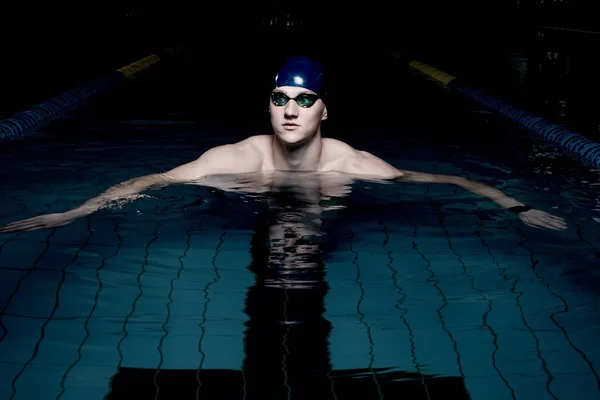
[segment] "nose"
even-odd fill
[[[284,115],[286,119],[292,119],[298,117],[299,107],[297,104],[294,100],[291,100],[287,102],[287,103],[284,107]]]

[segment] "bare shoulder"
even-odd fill
[[[331,138],[322,138],[323,147],[323,151],[334,154],[344,154],[348,155],[353,153],[357,151],[357,150],[348,144],[340,140],[335,139]]]
[[[356,149],[346,143],[339,140],[327,138],[323,140],[323,170],[334,170],[358,176],[368,176],[383,179],[392,179],[403,175],[402,171],[396,168],[380,158],[368,152]]]
[[[256,150],[257,150],[263,155],[271,151],[270,150],[272,145],[273,135],[255,135],[248,138],[242,141],[237,143],[240,147],[248,146],[249,145]]]
[[[216,146],[207,150],[197,159],[185,164],[179,166],[165,173],[166,176],[179,180],[194,180],[207,175],[225,174],[246,173],[259,171],[263,168],[264,158],[263,143],[267,141],[268,135],[262,136],[254,136],[235,143]]]

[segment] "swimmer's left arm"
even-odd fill
[[[565,230],[567,226],[563,218],[549,214],[543,211],[531,208],[516,199],[489,185],[473,180],[459,176],[432,174],[402,170],[398,170],[397,181],[421,182],[426,183],[442,183],[453,184],[458,186],[473,193],[487,198],[504,208],[515,212],[524,223],[532,227],[559,230]]]
[[[400,181],[423,183],[443,183],[456,185],[475,194],[488,198],[505,209],[512,209],[516,211],[520,219],[529,226],[561,230],[567,227],[564,219],[530,207],[514,198],[493,187],[478,181],[458,176],[426,173],[398,169],[377,157],[366,152],[359,152],[358,156],[353,158],[347,165],[350,172],[371,176],[376,176],[382,179]],[[520,211],[521,206],[524,211]]]
[[[504,208],[508,208],[516,206],[524,206],[526,205],[513,198],[508,196],[499,190],[485,184],[472,180],[457,176],[433,174],[398,169],[379,158],[367,152],[360,152],[360,154],[347,164],[352,170],[352,172],[375,176],[382,179],[392,179],[398,181],[402,181],[424,183],[440,183],[453,184],[471,192],[485,197],[495,202]]]
[[[448,175],[432,174],[403,170],[399,170],[400,174],[394,178],[399,181],[427,183],[443,183],[456,185],[475,194],[485,197],[493,201],[497,204],[506,209],[519,206],[524,207],[527,205],[493,187],[478,181],[458,176]]]

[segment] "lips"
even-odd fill
[[[284,123],[283,125],[284,129],[288,130],[292,130],[298,128],[299,126],[299,125],[292,123]]]

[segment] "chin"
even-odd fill
[[[277,133],[277,137],[279,140],[287,145],[291,146],[298,145],[302,144],[304,141],[308,139],[308,137],[307,137],[301,133],[297,132],[296,132],[282,131],[284,132],[279,132]]]

